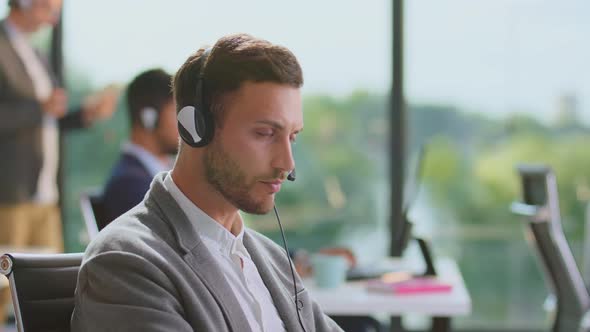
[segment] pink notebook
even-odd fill
[[[371,280],[367,282],[367,286],[368,290],[398,294],[402,295],[407,294],[422,294],[429,293],[448,292],[452,290],[452,285],[443,281],[442,281],[435,277],[419,277],[397,282],[387,282],[379,279],[375,280]]]

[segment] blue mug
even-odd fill
[[[345,257],[337,255],[319,254],[313,254],[311,257],[311,262],[313,271],[313,275],[315,283],[318,288],[336,288],[345,282],[346,278],[346,274],[348,267],[348,263]]]

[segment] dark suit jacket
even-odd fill
[[[104,189],[103,196],[103,220],[97,220],[99,230],[103,228],[107,224],[132,208],[142,201],[152,182],[153,177],[149,172],[137,158],[131,154],[123,153],[117,163],[112,170],[111,175]]]
[[[12,46],[5,31],[3,21],[0,21],[0,157],[2,161],[0,165],[0,204],[10,204],[30,202],[35,194],[37,187],[38,178],[42,165],[42,156],[41,134],[43,113],[40,103],[36,100],[33,82],[26,71],[24,64]],[[82,118],[80,112],[74,111],[69,113],[59,121],[59,129],[82,128]],[[45,61],[41,58],[51,76],[55,77]]]

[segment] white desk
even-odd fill
[[[310,280],[306,282],[306,287],[314,299],[320,306],[325,313],[333,315],[367,315],[378,314],[401,315],[410,313],[417,314],[423,314],[431,316],[455,316],[466,315],[471,312],[471,299],[456,263],[449,259],[438,259],[436,266],[439,278],[454,285],[451,291],[438,293],[413,295],[403,295],[387,294],[367,291],[365,282],[361,281],[349,282],[336,289],[317,289]],[[405,265],[402,261],[401,265]]]
[[[403,295],[387,294],[367,291],[365,281],[348,282],[336,289],[319,289],[314,287],[312,280],[304,281],[312,297],[320,306],[325,313],[329,315],[356,316],[370,316],[380,314],[386,314],[393,317],[409,314],[421,314],[433,317],[433,331],[450,331],[450,317],[468,315],[471,311],[471,299],[457,265],[452,259],[439,258],[435,264],[439,278],[453,285],[451,292],[446,292],[427,294]],[[411,264],[398,260],[400,269],[406,267],[412,272]]]

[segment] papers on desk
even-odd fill
[[[449,292],[453,289],[451,283],[446,282],[436,277],[414,277],[408,273],[401,272],[395,273],[387,274],[380,278],[367,281],[367,289],[370,291],[395,294],[400,295],[425,294],[445,292]]]

